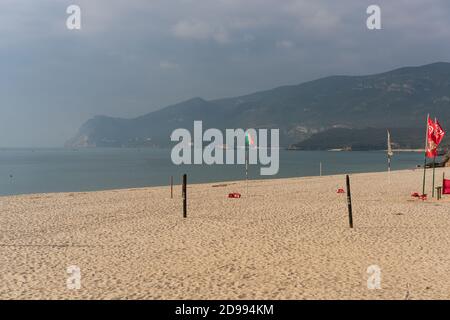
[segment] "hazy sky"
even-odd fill
[[[208,99],[239,95],[287,84],[295,84],[332,74],[359,74],[376,73],[407,65],[419,65],[439,61],[450,61],[450,2],[446,0],[327,0],[69,0],[0,0],[0,147],[60,146],[77,131],[81,124],[93,116],[99,114],[124,117],[134,117],[185,99],[199,96]],[[371,4],[378,4],[382,10],[382,30],[369,31],[366,26],[366,9]],[[66,26],[67,7],[72,4],[81,6],[82,30],[68,30]]]

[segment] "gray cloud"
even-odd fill
[[[94,0],[1,0],[0,25],[0,146],[60,146],[87,119],[98,114],[132,117],[196,96],[214,98],[243,94],[280,85],[297,83],[333,74],[361,74],[379,72],[406,65],[415,65],[448,60],[450,49],[450,2],[442,0],[422,1],[417,0],[377,1],[355,0],[340,1],[278,0]],[[370,32],[365,26],[366,9],[373,2],[381,6],[383,30]],[[82,10],[82,31],[70,31],[65,28],[66,9],[69,4],[78,4]]]

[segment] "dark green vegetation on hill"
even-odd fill
[[[328,130],[318,133],[307,139],[291,146],[292,149],[307,150],[351,149],[353,151],[386,150],[387,146],[387,128],[381,128],[349,129],[341,128],[337,128]],[[406,149],[423,149],[425,142],[425,128],[394,128],[390,129],[392,140],[392,147]],[[449,140],[447,137],[441,145],[445,146],[449,144]]]

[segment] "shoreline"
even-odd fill
[[[170,184],[166,184],[162,185],[153,185],[138,187],[113,188],[109,189],[88,190],[72,191],[65,191],[43,192],[31,193],[9,194],[0,195],[0,199],[8,197],[34,196],[39,195],[47,195],[70,194],[82,194],[100,192],[134,190],[148,189],[157,188],[165,188],[170,187]],[[250,182],[267,181],[276,180],[304,179],[311,178],[332,177],[350,175],[381,173],[387,173],[387,171],[365,171],[361,172],[350,172],[330,174],[328,175],[326,174],[321,176],[319,175],[295,176],[289,177],[284,177],[274,178],[267,175],[267,178],[251,179],[247,180]],[[241,183],[246,181],[245,179],[235,180],[218,180],[207,182],[189,182],[189,174],[188,177],[188,186],[191,185],[195,186],[198,185],[225,184],[232,184]],[[404,171],[408,171],[423,170],[423,167],[413,167],[415,168],[405,169],[391,170],[391,173],[399,172]],[[174,183],[174,187],[177,186],[181,186],[181,183]]]

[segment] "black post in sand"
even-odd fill
[[[347,194],[348,209],[349,215],[349,222],[350,228],[353,228],[352,208],[351,192],[350,187],[350,180],[349,175],[346,176]]]
[[[183,217],[186,218],[187,216],[187,175],[185,174],[184,173],[183,178],[182,192],[183,198]]]
[[[173,199],[173,176],[170,177],[171,192],[171,199]]]

